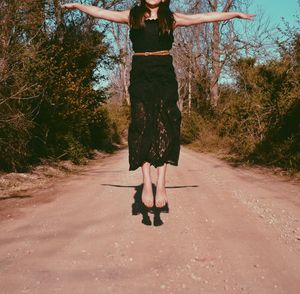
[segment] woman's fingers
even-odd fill
[[[252,19],[257,15],[255,14],[247,14],[247,18],[251,20]]]
[[[240,16],[241,19],[252,20],[256,15],[257,14],[253,14],[241,13]]]
[[[63,9],[67,9],[72,10],[76,9],[76,4],[74,3],[68,3],[70,4],[65,4],[61,5],[62,10]]]

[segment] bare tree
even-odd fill
[[[105,21],[101,21],[97,23],[105,33],[106,37],[109,41],[111,45],[111,50],[113,55],[117,56],[119,61],[112,73],[110,77],[110,87],[109,91],[114,98],[118,97],[117,100],[122,103],[124,101],[128,106],[130,102],[128,90],[129,82],[129,75],[131,59],[133,53],[131,49],[129,37],[129,27],[126,25],[109,22]],[[132,0],[120,0],[106,1],[102,0],[102,1],[94,1],[97,6],[99,2],[101,2],[102,6],[107,9],[122,10],[129,9],[133,5],[134,1]]]
[[[112,84],[112,86],[115,90],[118,89],[120,98],[121,101],[125,101],[128,106],[130,104],[129,93],[128,94],[129,79],[128,79],[130,64],[130,60],[132,53],[129,47],[129,33],[128,35],[129,29],[127,25],[126,27],[114,24],[112,24],[108,27],[115,44],[113,49],[119,56],[120,61],[117,65],[117,69],[115,73],[115,77],[117,77]]]
[[[252,29],[247,32],[241,30],[241,24],[238,28],[233,25],[233,21],[227,21],[180,28],[176,29],[175,34],[175,40],[173,53],[179,88],[179,106],[182,111],[186,107],[189,113],[193,104],[193,92],[197,83],[201,82],[205,87],[201,88],[203,92],[201,96],[205,99],[209,100],[212,106],[217,106],[220,95],[220,80],[228,71],[231,61],[243,55],[257,53],[262,47],[262,36],[266,30],[266,25],[261,23],[256,25],[256,32]],[[112,23],[108,24],[104,22],[103,26],[107,35],[109,40],[113,40],[112,50],[115,55],[119,56],[120,62],[111,76],[111,92],[121,100],[129,104],[129,97],[128,90],[130,65],[132,52],[128,36],[129,30],[128,26],[124,26]],[[179,1],[173,2],[172,11],[177,10],[190,13],[194,13],[214,11],[247,10],[250,1],[242,0],[191,0],[189,1]],[[133,0],[116,1],[93,1],[97,4],[102,5],[112,4],[113,9],[126,9],[132,6]],[[200,80],[195,81],[195,77]]]
[[[220,59],[221,57],[220,45],[221,41],[220,32],[220,22],[214,22],[213,25],[211,41],[211,45],[212,57],[211,55],[212,70],[210,82],[210,97],[212,105],[215,106],[217,105],[219,98],[219,80],[222,68],[222,63]],[[216,12],[221,3],[220,4],[221,0],[207,0],[211,11]],[[235,0],[226,0],[223,4],[222,12],[228,12],[234,4]]]

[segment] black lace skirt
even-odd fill
[[[164,55],[162,56],[133,56],[132,63],[132,68],[130,74],[130,83],[129,90],[131,105],[131,119],[128,131],[129,165],[129,170],[135,170],[139,167],[146,161],[156,167],[168,163],[177,166],[180,152],[180,135],[181,113],[177,105],[178,97],[178,85],[173,65],[173,60],[171,55]]]

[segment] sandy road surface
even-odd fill
[[[27,293],[116,293],[260,293],[300,293],[300,187],[277,177],[263,174],[251,169],[234,168],[215,158],[188,150],[182,147],[179,167],[169,166],[167,188],[170,212],[157,215],[164,223],[160,226],[142,224],[142,215],[131,215],[135,196],[141,189],[141,171],[128,172],[127,149],[113,156],[91,165],[89,169],[58,182],[46,191],[40,191],[39,197],[57,195],[50,202],[23,208],[23,215],[15,219],[2,221],[0,229],[0,294]],[[153,184],[156,178],[155,169],[152,168]],[[150,220],[153,221],[153,214],[149,213]]]

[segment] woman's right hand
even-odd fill
[[[67,3],[69,4],[65,4],[61,5],[62,10],[63,9],[74,10],[78,8],[77,5],[77,3]]]

